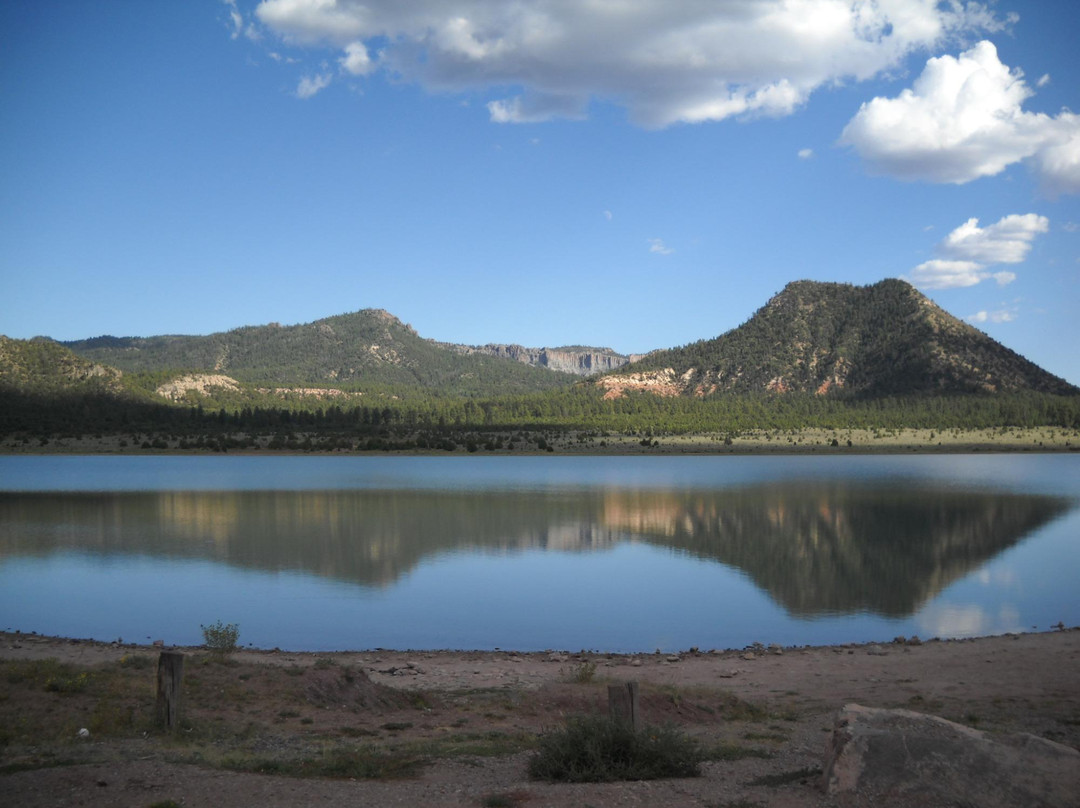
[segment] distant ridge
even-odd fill
[[[905,281],[891,279],[867,286],[807,281],[791,282],[742,325],[718,337],[674,349],[657,351],[596,381],[610,399],[632,391],[649,392],[663,396],[707,396],[719,393],[846,393],[865,397],[925,394],[1035,392],[1065,395],[1080,394],[1080,389],[1046,371],[940,308]]]
[[[299,325],[283,326],[276,324],[244,327],[205,336],[104,337],[61,343],[78,355],[129,372],[161,372],[221,374],[239,382],[269,386],[292,385],[334,388],[361,389],[378,386],[430,388],[453,394],[478,394],[532,392],[570,384],[573,377],[483,355],[467,355],[441,347],[420,337],[416,331],[383,309],[367,309]]]
[[[665,396],[709,397],[718,394],[806,393],[866,398],[915,395],[1030,392],[1074,396],[1079,390],[946,312],[903,280],[885,280],[869,286],[803,281],[790,283],[740,326],[718,337],[637,357],[586,346],[533,349],[511,344],[468,346],[430,341],[383,309],[367,309],[298,325],[246,326],[206,336],[101,337],[69,342],[7,340],[7,356],[24,356],[4,371],[8,387],[20,387],[28,368],[37,368],[33,386],[57,388],[87,382],[98,389],[122,387],[119,370],[135,379],[136,386],[178,403],[240,395],[346,401],[339,393],[426,391],[441,396],[489,397],[568,389],[576,383],[598,386],[609,399],[636,391]]]

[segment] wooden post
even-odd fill
[[[157,714],[158,724],[168,731],[175,732],[179,727],[181,712],[181,704],[183,668],[184,655],[180,652],[164,651],[160,653],[157,676]]]
[[[633,731],[637,732],[639,728],[639,690],[637,681],[633,681],[615,685],[609,685],[608,690],[609,712],[612,719],[614,720],[628,723]]]

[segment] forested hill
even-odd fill
[[[719,392],[807,392],[820,394],[843,391],[866,397],[936,393],[998,393],[1030,391],[1063,395],[1080,394],[1078,388],[1053,375],[938,307],[905,281],[890,279],[866,287],[807,281],[792,282],[739,327],[720,336],[670,350],[658,351],[597,381],[610,398],[635,390],[654,392],[660,395],[708,395]]]
[[[466,355],[437,346],[384,310],[369,309],[293,326],[268,325],[243,327],[206,336],[105,337],[62,343],[79,356],[129,372],[154,373],[169,371],[225,375],[242,383],[273,386],[309,385],[353,389],[372,387],[429,388],[457,395],[534,392],[572,384],[575,377],[490,356]]]
[[[59,344],[49,339],[16,340],[0,335],[0,389],[13,390],[40,395],[60,395],[68,392],[110,394],[122,392],[121,373],[114,368],[77,356]]]

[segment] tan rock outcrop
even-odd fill
[[[182,401],[189,392],[196,392],[203,395],[208,395],[212,389],[222,389],[230,391],[238,391],[240,387],[239,383],[233,378],[219,374],[189,374],[161,385],[155,390],[157,395],[175,401]]]

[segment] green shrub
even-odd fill
[[[225,624],[220,620],[209,626],[201,625],[205,647],[212,651],[219,653],[228,653],[236,650],[239,636],[239,626],[233,623]]]
[[[568,682],[579,684],[587,684],[594,681],[597,667],[596,663],[588,660],[584,660],[577,666],[571,669],[567,676]]]
[[[601,715],[571,717],[564,728],[543,734],[540,739],[538,751],[529,764],[529,775],[534,779],[565,782],[604,782],[622,780],[645,780],[676,777],[698,776],[704,755],[698,743],[673,727],[646,727],[636,732],[626,723]]]

